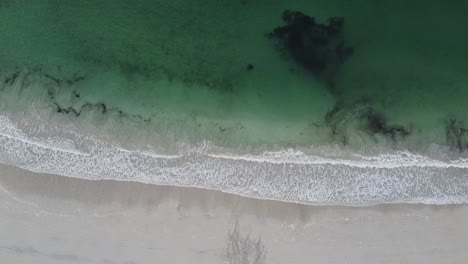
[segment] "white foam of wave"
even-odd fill
[[[87,149],[91,150],[85,153],[75,148],[70,144],[66,147],[54,145],[61,141],[42,140],[38,138],[31,138],[6,117],[0,117],[0,162],[18,166],[32,171],[50,173],[93,180],[106,179],[134,181],[163,185],[186,186],[217,190],[251,197],[309,204],[318,204],[365,205],[381,203],[408,203],[453,204],[468,202],[468,161],[461,159],[450,161],[441,161],[405,151],[392,154],[382,154],[375,157],[356,155],[351,159],[337,159],[308,155],[296,149],[291,149],[254,155],[250,154],[233,154],[226,149],[221,151],[206,144],[192,147],[188,144],[175,155],[144,151],[130,150],[94,139]]]
[[[334,159],[316,156],[309,156],[298,150],[292,149],[287,149],[287,150],[272,152],[267,151],[260,155],[242,155],[214,154],[206,153],[205,155],[215,158],[219,158],[237,160],[282,164],[286,163],[316,165],[324,164],[335,165],[344,165],[352,167],[367,168],[389,168],[410,167],[414,167],[463,168],[468,168],[468,159],[459,159],[447,161],[441,161],[433,159],[417,154],[412,153],[408,151],[399,151],[393,154],[382,154],[372,157],[356,154],[352,154],[357,159],[349,159],[347,160],[338,158]]]
[[[148,151],[142,151],[130,150],[115,146],[112,148],[118,151],[125,152],[125,153],[138,154],[154,158],[169,159],[174,159],[181,158],[181,156],[179,155],[171,155],[156,153]]]
[[[0,136],[11,139],[23,141],[24,143],[34,145],[38,147],[52,150],[64,152],[68,152],[73,154],[80,155],[88,156],[91,154],[80,151],[76,149],[72,140],[66,139],[61,138],[53,137],[42,139],[37,139],[29,137],[27,135],[17,128],[14,125],[8,118],[4,116],[0,116]]]

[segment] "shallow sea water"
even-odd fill
[[[467,102],[468,35],[463,33],[467,23],[468,1],[410,1],[313,1],[291,1],[273,4],[268,1],[125,1],[37,1],[7,0],[0,3],[1,24],[0,55],[0,161],[32,170],[88,179],[114,179],[214,189],[260,198],[317,204],[347,204],[358,205],[396,202],[465,203],[468,196],[467,158],[468,138]],[[334,72],[332,80],[325,81],[301,66],[265,35],[284,23],[280,18],[285,9],[303,12],[322,24],[335,15],[344,17],[343,40],[355,50]],[[378,131],[363,114],[370,112],[382,119]],[[403,128],[409,135],[394,137],[383,131],[390,128]]]

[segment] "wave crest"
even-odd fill
[[[353,153],[342,155],[344,151],[331,147],[322,147],[323,156],[308,154],[304,151],[292,148],[275,151],[265,151],[259,154],[239,153],[231,149],[217,147],[208,142],[197,144],[179,143],[176,153],[162,153],[152,150],[132,150],[100,140],[87,138],[86,153],[75,146],[71,140],[57,137],[52,139],[36,138],[29,136],[5,116],[0,116],[0,162],[18,166],[33,171],[94,180],[107,179],[133,181],[163,185],[185,186],[217,190],[250,197],[308,204],[325,205],[366,205],[382,203],[406,203],[455,204],[468,202],[468,160],[460,158],[453,160],[440,160],[405,151],[386,153],[371,156]]]

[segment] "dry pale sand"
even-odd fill
[[[202,263],[359,263],[468,263],[468,206],[389,205],[369,207],[351,207],[309,206],[251,199],[218,192],[188,188],[164,187],[128,182],[79,180],[60,176],[32,173],[9,166],[0,165],[0,263]]]

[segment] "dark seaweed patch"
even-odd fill
[[[80,116],[83,109],[92,109],[94,108],[100,110],[101,114],[106,114],[107,112],[107,107],[106,105],[102,103],[94,104],[87,103],[78,108],[77,109],[72,106],[66,107],[61,106],[61,105],[54,101],[53,103],[56,107],[56,111],[59,113],[70,114],[72,114],[77,117]]]
[[[348,144],[348,138],[346,134],[347,122],[351,120],[351,118],[356,118],[363,124],[360,128],[372,136],[381,135],[389,138],[395,142],[398,140],[403,139],[410,134],[410,130],[401,125],[389,125],[384,115],[367,105],[355,105],[350,108],[341,103],[336,103],[332,109],[325,115],[325,123],[330,129],[332,137],[339,140],[344,145]]]
[[[343,105],[340,103],[336,103],[331,110],[328,111],[325,116],[325,122],[330,129],[331,131],[332,136],[336,136],[339,132],[338,122],[336,122],[336,115],[343,109]]]
[[[104,103],[100,103],[95,105],[99,108],[97,109],[100,109],[102,114],[106,114],[107,112],[107,107]]]
[[[6,85],[10,85],[14,84],[19,75],[20,72],[19,71],[15,71],[15,72],[11,74],[12,75],[6,77],[4,82]]]
[[[56,113],[68,114],[72,114],[76,117],[80,116],[83,110],[88,109],[95,109],[99,111],[103,115],[105,115],[112,111],[117,113],[121,116],[126,116],[144,121],[145,122],[150,122],[152,118],[146,118],[140,115],[130,115],[125,113],[119,109],[109,109],[107,105],[103,103],[95,103],[97,104],[86,103],[79,107],[68,106],[68,107],[61,106],[55,99],[55,93],[53,89],[48,89],[48,96],[52,101],[56,108]],[[74,97],[79,96],[76,92],[72,92]]]
[[[73,114],[76,118],[80,116],[83,110],[88,109],[95,109],[99,111],[102,115],[106,115],[110,112],[115,112],[119,114],[119,116],[126,116],[144,121],[145,122],[150,122],[152,118],[146,118],[140,115],[132,115],[124,113],[121,109],[111,109],[104,103],[95,103],[97,104],[85,103],[79,107],[69,106],[64,106],[59,104],[56,99],[56,88],[52,87],[48,87],[47,94],[49,98],[55,106],[57,113],[68,114]],[[60,79],[46,73],[42,75],[48,79],[52,80],[56,87],[59,87],[64,84],[71,85],[81,81],[85,80],[85,76],[76,76],[72,78],[66,79]],[[73,104],[80,100],[81,96],[76,90],[72,90],[71,97]]]
[[[72,107],[71,106],[66,108],[61,107],[57,102],[53,102],[53,103],[56,107],[56,111],[59,113],[63,113],[67,114],[71,113],[75,115],[76,116],[80,116],[81,112],[81,110],[79,111],[76,110]]]
[[[372,134],[379,134],[390,137],[394,141],[405,137],[409,135],[410,131],[404,127],[400,125],[388,125],[386,120],[384,116],[380,113],[369,107],[366,111],[364,111],[361,117],[363,119],[366,121],[366,127],[368,131]]]
[[[48,92],[48,97],[52,100],[56,99],[55,98],[54,91],[53,90],[49,88],[47,94]]]
[[[292,58],[295,61],[307,70],[331,83],[337,68],[353,53],[353,49],[344,44],[343,35],[344,17],[333,17],[328,20],[328,24],[321,24],[316,22],[314,17],[308,16],[300,12],[287,10],[282,13],[282,18],[286,25],[277,27],[271,32],[267,36],[278,41],[281,48],[285,50]]]
[[[65,80],[65,82],[69,85],[73,85],[78,82],[83,81],[85,78],[82,76],[77,76],[79,77],[75,77],[70,79]]]
[[[48,79],[52,80],[57,86],[62,86],[62,84],[73,85],[78,82],[85,80],[85,77],[83,76],[75,76],[69,79],[60,79],[46,73],[43,75]]]
[[[136,76],[142,76],[148,78],[150,77],[151,70],[149,66],[145,64],[133,63],[134,62],[124,61],[119,61],[118,63],[120,71],[129,79],[131,79],[135,77]]]
[[[16,81],[20,75],[20,71],[18,69],[13,72],[14,73],[8,74],[7,74],[0,87],[2,90],[9,86],[12,86]]]
[[[80,94],[78,92],[74,91],[73,90],[72,94],[74,98],[79,99],[80,98]]]
[[[62,82],[61,80],[52,76],[48,74],[44,74],[45,77],[53,81],[57,86],[61,86],[61,82]]]
[[[468,142],[466,142],[465,138],[465,134],[467,134],[468,133],[468,129],[465,128],[461,126],[460,122],[455,119],[450,119],[446,124],[445,128],[446,134],[446,141],[449,146],[451,150],[459,150],[457,151],[462,152],[467,149],[468,149]]]

